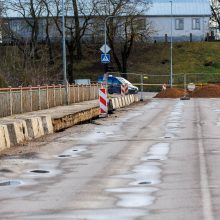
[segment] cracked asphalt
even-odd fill
[[[159,220],[163,219],[176,220],[216,220],[220,219],[219,205],[220,201],[220,175],[218,171],[220,164],[220,99],[194,99],[183,101],[176,99],[151,99],[151,100],[122,109],[109,117],[93,121],[89,124],[78,125],[59,133],[42,138],[30,143],[2,152],[0,159],[0,219],[45,219],[108,220],[112,219],[121,220]]]

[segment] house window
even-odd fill
[[[178,30],[184,30],[184,19],[183,18],[179,18],[175,20],[175,29]]]
[[[195,30],[200,30],[200,18],[193,18],[192,21],[192,29]]]

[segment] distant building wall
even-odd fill
[[[200,41],[205,40],[206,36],[209,31],[209,17],[203,17],[189,16],[185,17],[182,16],[178,17],[173,17],[172,20],[172,28],[173,40],[176,41],[189,41],[190,39],[190,34],[192,34],[192,40],[195,41]],[[168,40],[170,40],[171,32],[171,18],[167,16],[168,17],[150,17],[149,19],[153,27],[155,32],[152,35],[152,40],[163,41],[165,40],[165,35],[169,36],[168,37]],[[180,20],[184,22],[180,26],[179,22]]]
[[[173,20],[173,24],[172,28],[173,32],[173,41],[190,41],[190,34],[192,34],[191,39],[193,41],[200,41],[205,40],[206,36],[209,31],[209,17],[187,16],[176,16],[172,18]],[[171,25],[171,20],[170,16],[145,16],[146,20],[145,24],[145,28],[150,22],[153,32],[150,37],[152,41],[165,41],[165,35],[167,35],[167,40],[170,41]],[[8,24],[8,29],[12,30],[10,34],[3,34],[3,42],[8,43],[14,39],[24,40],[25,42],[31,40],[31,29],[30,27],[23,18],[8,18],[7,22]],[[104,21],[97,16],[91,19],[87,28],[84,36],[82,40],[85,42],[91,41],[92,42],[100,42],[100,44],[103,39],[104,33]],[[60,41],[62,36],[58,30],[53,18],[49,18],[49,33],[51,41]],[[41,42],[45,41],[46,37],[46,19],[47,18],[43,17],[38,20],[39,26],[38,41]],[[66,20],[68,26],[74,26],[74,21],[73,17],[67,17]],[[70,37],[70,33],[67,27],[66,32],[66,38],[69,39]],[[84,18],[80,18],[81,25],[83,25]]]

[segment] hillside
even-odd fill
[[[5,86],[12,85],[15,81],[17,86],[21,81],[23,85],[28,84],[59,83],[62,79],[62,57],[60,52],[60,48],[57,48],[55,57],[56,59],[54,65],[48,67],[44,57],[40,60],[36,61],[33,65],[28,64],[24,71],[22,63],[18,58],[22,56],[17,48],[8,46],[8,47],[2,47],[1,50],[2,59],[0,62],[0,76],[1,86]],[[213,73],[220,73],[220,42],[195,42],[191,43],[174,43],[173,48],[173,74],[186,73],[207,73],[206,80],[211,81],[216,81],[216,76],[213,80]],[[169,74],[170,70],[170,43],[157,43],[155,44],[140,44],[135,46],[129,59],[128,66],[128,71],[134,73],[142,73],[150,75],[154,75]],[[100,56],[101,52],[99,51],[100,45],[86,45],[83,50],[84,52],[84,59],[80,62],[75,62],[73,71],[74,79],[81,78],[89,78],[93,81],[97,80],[97,76],[102,75],[104,71],[104,68],[100,61]],[[113,59],[111,65],[113,67],[113,71],[118,71]],[[139,81],[139,78],[129,77],[133,81]],[[160,78],[156,82],[162,82],[167,80]],[[197,76],[198,81],[200,77]]]
[[[209,81],[216,80],[216,76],[213,80],[214,73],[220,73],[220,42],[196,42],[192,43],[174,43],[173,48],[173,74],[190,73],[207,73],[205,77],[205,81]],[[169,75],[170,71],[170,44],[158,43],[157,44],[139,45],[135,45],[131,56],[128,63],[128,69],[130,73],[143,73],[149,75]],[[102,74],[104,69],[102,64],[100,62],[100,53],[97,48],[95,53],[90,51],[90,54],[86,54],[88,59],[75,66],[75,75],[77,78],[86,77],[90,78],[94,81],[98,75]],[[113,67],[113,71],[117,71],[117,67],[112,61],[111,66]],[[134,81],[139,80],[139,77],[134,77],[128,76]],[[204,76],[199,75],[197,78],[204,79]],[[164,79],[161,77],[157,82]]]

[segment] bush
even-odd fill
[[[215,62],[209,57],[210,58],[207,58],[204,62],[204,66],[215,66]]]

